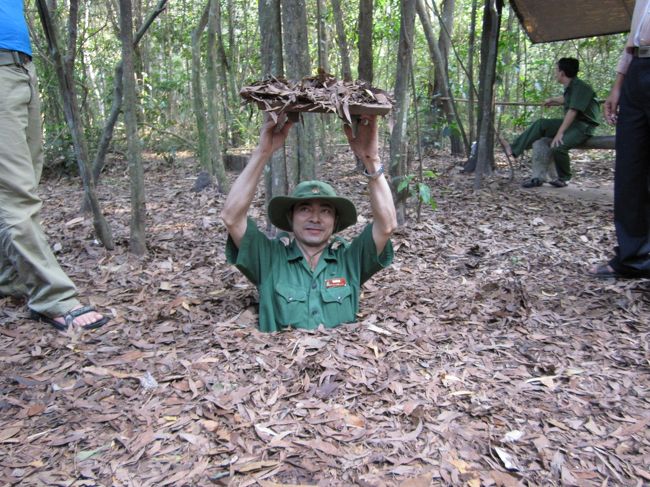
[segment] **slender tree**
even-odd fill
[[[80,115],[74,75],[74,71],[77,37],[77,28],[79,7],[78,0],[71,0],[68,24],[68,43],[66,55],[62,55],[58,41],[56,25],[45,0],[38,0],[38,7],[41,20],[48,43],[49,51],[55,66],[58,80],[60,93],[63,100],[65,119],[71,133],[79,170],[84,188],[85,197],[88,201],[93,217],[93,225],[98,238],[107,249],[114,249],[114,244],[111,230],[102,212],[96,195],[94,182],[92,177],[87,145]]]
[[[471,14],[468,51],[467,55],[468,97],[467,115],[468,119],[469,133],[470,142],[473,143],[476,139],[475,106],[474,62],[476,37],[476,29],[477,7],[478,0],[471,0]]]
[[[501,57],[501,64],[505,66],[514,66],[513,54],[515,54],[512,43],[502,42],[499,48],[499,54]],[[511,89],[513,74],[516,80],[518,77],[515,71],[506,69],[502,74],[503,100],[510,100],[511,94]],[[514,38],[515,22],[515,13],[509,5],[505,29],[505,32],[501,34],[507,36],[507,38]],[[503,110],[498,111],[498,119],[496,125],[497,132],[501,132],[501,129],[503,117]]]
[[[210,165],[216,178],[219,191],[226,193],[229,188],[224,165],[221,141],[220,120],[218,102],[218,98],[227,99],[224,91],[219,97],[219,88],[217,82],[217,31],[220,27],[219,0],[211,0],[210,4],[208,20],[207,62],[206,85],[207,108],[208,128],[208,134],[210,153],[209,152]],[[224,76],[222,82],[227,82]],[[227,103],[222,103],[222,105],[227,105]]]
[[[442,14],[439,13],[435,1],[436,0],[432,0],[431,5],[439,20],[440,26],[440,32],[438,42],[439,61],[436,65],[435,74],[434,93],[444,93],[439,104],[446,119],[447,125],[451,127],[456,122],[459,132],[450,129],[449,134],[452,154],[459,155],[469,152],[469,145],[465,134],[463,125],[457,115],[455,104],[450,87],[448,67],[449,63],[449,53],[451,49],[451,41],[453,33],[453,24],[455,0],[444,0]]]
[[[407,129],[408,99],[408,86],[413,48],[413,41],[416,6],[416,0],[402,0],[401,5],[400,36],[398,49],[394,95],[395,100],[394,111],[395,121],[390,140],[390,170],[392,186],[395,196],[398,224],[403,224],[406,219],[406,199],[408,195],[407,191],[397,192],[397,188],[407,172],[407,148],[408,144]]]
[[[138,125],[136,111],[137,107],[136,84],[134,69],[134,62],[132,4],[130,0],[120,0],[120,29],[122,45],[122,58],[124,73],[124,93],[125,105],[124,116],[127,134],[128,159],[131,190],[131,207],[130,240],[129,245],[130,251],[137,255],[144,255],[146,251],[146,240],[145,231],[146,213],[144,183],[144,174],[137,132]]]
[[[318,57],[318,67],[320,72],[330,73],[329,56],[329,39],[328,30],[326,26],[327,11],[326,10],[325,0],[316,0],[317,14],[317,35]],[[323,160],[329,144],[328,135],[328,122],[330,118],[328,114],[320,114],[317,119],[319,154],[319,160]]]
[[[358,29],[359,36],[358,45],[359,56],[358,63],[358,79],[366,81],[369,83],[373,83],[373,45],[372,41],[373,29],[373,0],[359,0],[359,6]]]
[[[213,32],[216,37],[215,43],[216,57],[220,80],[223,103],[222,102],[224,121],[229,122],[232,118],[231,107],[237,105],[238,95],[232,56],[227,52],[222,31],[222,12],[220,1],[216,1],[211,14],[214,18],[213,22],[214,26],[208,33]],[[224,123],[222,129],[224,136],[224,140],[229,140],[232,145],[238,145],[241,139],[241,133],[237,124],[228,123]],[[231,54],[233,50],[233,44],[231,44]]]
[[[281,17],[281,7],[280,0],[258,0],[258,18],[260,30],[260,56],[262,63],[263,76],[267,78],[271,76],[280,76],[284,75],[283,59]],[[267,205],[273,196],[286,195],[288,191],[287,163],[284,150],[275,152],[271,158],[265,176],[265,193]],[[273,228],[271,223],[267,220],[267,229],[270,233]]]
[[[197,25],[191,35],[192,57],[192,70],[191,74],[192,86],[192,97],[198,137],[198,155],[202,169],[212,177],[214,172],[208,151],[208,142],[207,123],[201,79],[201,39],[208,22],[211,1],[207,0],[207,2]]]
[[[496,65],[500,24],[501,14],[503,5],[502,0],[485,0],[482,37],[479,100],[479,132],[477,152],[477,165],[475,175],[474,187],[478,189],[481,185],[482,177],[491,173],[494,161],[494,84],[496,77]]]
[[[332,0],[333,13],[335,21],[337,37],[336,35],[339,50],[341,65],[341,76],[346,81],[352,81],[352,76],[348,43],[340,0]]]
[[[289,79],[300,79],[311,74],[311,65],[309,57],[309,51],[307,25],[307,18],[305,0],[281,0],[284,55],[286,74]],[[313,114],[306,114],[303,118],[302,123],[296,124],[289,138],[291,147],[295,149],[290,154],[291,181],[294,185],[304,180],[316,179],[315,134],[315,120]]]
[[[105,160],[108,149],[113,136],[113,131],[121,110],[123,98],[123,63],[121,59],[114,70],[114,78],[113,97],[109,115],[104,124],[104,126],[96,152],[92,167],[92,174],[93,180],[97,185],[102,170],[105,164]],[[166,4],[168,0],[159,0],[157,5],[148,16],[135,35],[134,41],[134,45],[138,44],[154,21],[165,9]]]
[[[373,0],[359,0],[359,6],[358,29],[359,40],[358,38],[358,79],[372,84],[374,75],[373,48],[372,35],[373,37]],[[364,167],[363,163],[359,158],[355,156],[357,171],[363,171]]]
[[[447,63],[444,58],[440,49],[440,44],[436,42],[429,15],[424,0],[416,0],[416,9],[423,28],[429,49],[431,59],[439,85],[439,89],[445,101],[444,105],[448,107],[448,123],[456,122],[463,139],[464,145],[468,150],[468,143],[462,121],[458,113],[457,108],[453,94],[449,87],[448,72],[442,68]],[[452,154],[454,152],[452,142]]]
[[[329,58],[329,51],[328,47],[329,41],[328,31],[326,27],[326,15],[325,0],[317,0],[316,4],[317,10],[317,25],[318,67],[324,71],[330,73]]]

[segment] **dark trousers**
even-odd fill
[[[569,150],[581,144],[592,135],[593,129],[588,124],[577,121],[570,125],[563,135],[563,143],[558,146],[551,149],[559,179],[566,181],[571,180],[571,174]],[[531,148],[534,142],[544,137],[554,138],[558,131],[564,119],[547,119],[543,118],[537,120],[515,139],[511,146],[513,155],[517,157],[527,150]]]
[[[619,102],[619,111],[616,132],[616,158],[614,200],[614,217],[618,245],[615,256],[610,263],[613,269],[622,274],[650,276],[650,58],[634,58],[625,77]]]

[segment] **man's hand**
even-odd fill
[[[604,104],[604,115],[605,119],[609,124],[614,125],[617,123],[618,111],[618,104],[620,96],[620,90],[615,90],[613,88],[609,95]]]
[[[557,147],[563,144],[563,137],[566,131],[573,123],[576,119],[578,115],[578,111],[572,108],[566,112],[563,120],[561,125],[552,141],[550,146],[553,148]]]
[[[344,125],[344,130],[350,146],[355,155],[359,158],[364,165],[368,173],[373,173],[379,168],[380,162],[378,150],[378,127],[376,115],[361,115],[358,122],[357,132],[355,137],[351,126],[347,124]]]
[[[563,142],[563,137],[564,133],[558,131],[558,132],[553,139],[550,145],[550,146],[554,148],[559,146],[564,143]]]
[[[288,118],[286,114],[283,113],[278,116],[277,123],[267,114],[265,114],[265,119],[260,132],[260,137],[258,145],[258,149],[261,153],[268,154],[272,154],[281,147],[282,147],[293,124]]]
[[[621,73],[617,73],[616,79],[612,87],[609,95],[604,104],[604,117],[607,122],[613,125],[617,123],[620,94],[624,79],[624,75]]]
[[[543,102],[543,106],[547,107],[554,106],[559,106],[563,104],[564,102],[564,97],[552,97],[547,99]]]

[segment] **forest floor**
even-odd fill
[[[197,167],[188,159],[167,165],[151,156],[147,161],[148,255],[140,260],[128,254],[129,188],[126,163],[116,160],[98,190],[118,247],[109,253],[93,241],[91,220],[78,217],[81,195],[78,180],[48,179],[41,186],[44,225],[60,261],[87,299],[114,318],[109,326],[71,337],[28,319],[25,303],[9,298],[0,299],[0,484],[81,486],[250,485],[470,486],[642,486],[650,482],[650,281],[596,280],[585,275],[586,266],[606,260],[615,243],[611,199],[612,153],[575,153],[576,176],[569,189],[519,187],[528,170],[517,167],[515,180],[509,181],[507,167],[488,180],[480,192],[472,192],[473,176],[460,175],[457,163],[442,153],[430,155],[425,164],[441,174],[432,184],[438,210],[424,209],[418,224],[411,206],[409,223],[394,234],[395,263],[364,285],[358,322],[333,329],[265,334],[256,331],[255,290],[238,271],[224,262],[225,231],[218,215],[225,198],[212,191],[190,193]],[[362,221],[344,235],[355,235],[370,217],[364,178],[355,173],[350,153],[337,155],[323,166],[323,177],[358,204]],[[252,214],[262,223],[264,203],[259,193]]]

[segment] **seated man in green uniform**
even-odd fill
[[[587,83],[576,77],[579,70],[579,61],[574,58],[561,58],[556,65],[556,80],[564,86],[564,95],[560,97],[550,98],[545,101],[545,106],[564,106],[565,115],[563,119],[540,119],[535,122],[519,136],[515,140],[510,146],[507,141],[502,141],[508,155],[516,158],[526,150],[531,148],[533,143],[541,138],[546,137],[552,138],[551,149],[557,172],[559,178],[549,183],[555,187],[565,187],[571,178],[571,174],[569,150],[579,145],[593,135],[595,129],[598,125],[599,109],[594,90]],[[532,178],[522,185],[527,188],[541,186],[545,181],[538,178]]]
[[[271,332],[290,327],[313,329],[321,325],[331,327],[356,320],[361,285],[375,273],[392,263],[393,253],[390,237],[397,224],[393,199],[378,153],[378,133],[376,116],[362,116],[355,137],[350,126],[345,125],[344,129],[353,152],[364,163],[374,220],[350,243],[332,235],[355,223],[358,217],[352,201],[338,196],[329,184],[319,181],[305,181],[296,186],[291,195],[274,197],[268,207],[269,220],[278,228],[293,233],[293,239],[268,239],[247,215],[266,163],[275,151],[282,147],[292,125],[290,121],[281,120],[278,124],[269,119],[263,124],[259,142],[246,167],[234,183],[221,214],[229,234],[226,250],[228,262],[235,265],[257,288],[259,293],[259,327],[261,331]]]

